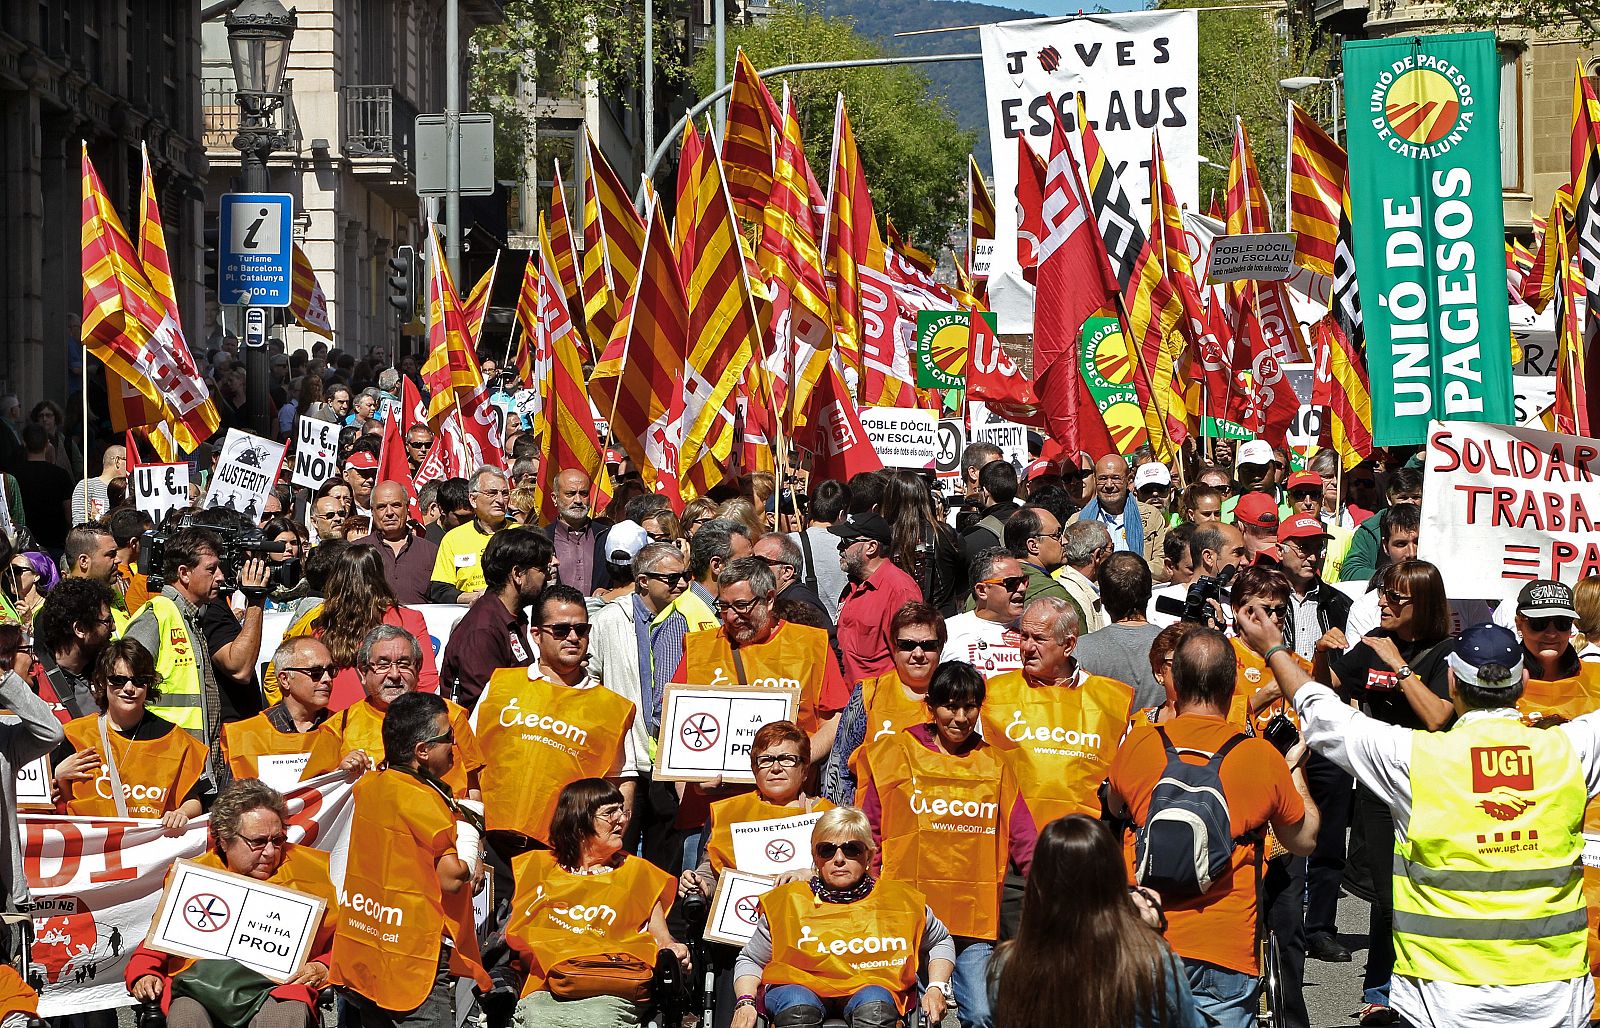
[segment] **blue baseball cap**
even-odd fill
[[[1493,689],[1510,688],[1521,682],[1523,670],[1523,648],[1515,633],[1491,622],[1470,626],[1462,632],[1446,661],[1458,680],[1482,688]],[[1484,681],[1479,674],[1479,669],[1495,664],[1512,672],[1505,680]]]

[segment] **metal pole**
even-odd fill
[[[247,419],[252,433],[268,439],[275,437],[271,414],[270,381],[270,362],[265,344],[258,346],[245,345]],[[267,122],[268,117],[257,113],[243,114],[242,120],[250,127],[244,127],[237,142],[241,142],[241,167],[245,191],[251,193],[267,192],[271,188],[267,157],[271,150],[271,129]],[[245,325],[250,324],[247,306],[244,318]]]
[[[1342,79],[1342,73],[1329,80],[1332,90],[1332,136],[1335,142],[1340,142],[1340,126]]]
[[[725,0],[712,0],[713,9],[715,58],[715,80],[716,94],[720,96],[727,86],[725,53],[726,43],[726,23]],[[717,102],[717,129],[719,134],[725,133],[726,113],[726,101],[720,98]]]
[[[655,148],[654,124],[655,110],[653,35],[653,0],[644,0],[644,14],[643,123],[644,153],[652,153]]]
[[[458,0],[446,0],[446,96],[445,105],[446,127],[446,261],[453,278],[459,281],[461,233],[460,218],[460,179],[461,175],[459,130],[460,96],[459,17]]]

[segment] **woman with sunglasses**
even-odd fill
[[[915,602],[904,605],[891,619],[889,636],[894,642],[892,670],[864,681],[855,689],[841,720],[832,750],[822,772],[822,792],[838,803],[853,803],[859,769],[855,757],[863,745],[926,721],[925,697],[942,652],[949,643],[945,619],[936,608],[926,603]]]
[[[60,574],[54,562],[45,554],[36,551],[14,552],[7,566],[7,572],[0,583],[20,624],[30,626],[35,613],[47,594],[60,580]]]
[[[674,955],[685,973],[690,967],[688,948],[673,939],[665,922],[676,892],[673,878],[645,860],[626,853],[623,844],[628,818],[621,793],[613,783],[603,778],[584,778],[567,784],[560,792],[550,830],[550,848],[525,852],[511,863],[517,887],[505,933],[517,967],[527,976],[512,1022],[520,1028],[543,1025],[628,1026],[642,1023],[630,982],[588,989],[583,997],[572,996],[564,987],[565,971],[586,958],[611,958],[617,966],[646,977],[664,951]]]
[[[939,664],[926,690],[924,721],[860,750],[864,778],[857,798],[881,850],[881,874],[919,889],[953,935],[956,953],[953,983],[962,1028],[988,1028],[991,1022],[987,998],[987,969],[999,932],[1002,888],[1010,863],[1025,876],[1032,860],[1037,831],[1009,764],[976,731],[986,692],[984,676],[967,662],[951,661]]]
[[[331,945],[339,907],[329,876],[328,853],[288,842],[289,811],[282,795],[256,779],[235,780],[217,799],[210,812],[210,849],[195,862],[318,897],[326,904],[306,961],[282,986],[227,960],[190,960],[140,946],[131,954],[124,974],[129,993],[139,1002],[159,1002],[170,1028],[210,1028],[214,1025],[239,1025],[243,1028],[299,1028],[314,1023],[320,990],[328,983]]]
[[[73,719],[65,727],[66,741],[58,752],[54,772],[65,815],[161,820],[169,835],[179,835],[191,819],[201,814],[207,749],[188,733],[146,709],[150,700],[157,697],[155,662],[146,649],[129,638],[110,642],[99,656],[91,680],[92,695],[101,713]]]
[[[1240,728],[1259,733],[1275,714],[1282,713],[1294,720],[1293,708],[1284,700],[1262,655],[1254,653],[1241,638],[1229,637],[1235,656],[1236,674],[1235,689],[1227,720]],[[1291,601],[1292,591],[1286,576],[1277,569],[1260,565],[1241,568],[1233,580],[1229,596],[1230,607],[1236,612],[1246,606],[1256,608],[1283,628],[1287,637],[1292,638]],[[1312,672],[1312,664],[1296,653],[1295,659],[1306,672]]]
[[[320,611],[311,622],[311,632],[325,642],[337,669],[328,709],[336,713],[363,699],[363,689],[355,665],[361,646],[371,630],[382,623],[403,628],[416,638],[422,650],[422,662],[417,675],[417,691],[437,693],[439,680],[432,638],[421,612],[401,605],[389,583],[382,557],[373,545],[351,545],[338,559],[329,575]]]
[[[817,1026],[825,1016],[842,1017],[851,1028],[892,1028],[915,1000],[919,974],[929,983],[919,1005],[932,1026],[941,1023],[947,1009],[956,950],[949,932],[912,884],[875,877],[868,871],[876,852],[869,820],[859,809],[843,807],[827,811],[811,830],[813,873],[808,880],[779,885],[761,897],[755,931],[742,949],[735,968],[735,1006],[731,1028],[754,1028],[760,1004],[774,1028]]]

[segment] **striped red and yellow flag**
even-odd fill
[[[1235,130],[1226,191],[1226,230],[1229,235],[1270,231],[1271,217],[1247,130],[1240,117],[1235,116]]]
[[[833,148],[834,162],[831,175],[828,219],[824,227],[826,264],[836,343],[846,364],[860,374],[862,367],[862,290],[859,268],[870,259],[870,247],[875,231],[875,214],[863,167],[845,106],[843,94],[839,93],[836,100]]]
[[[591,135],[585,134],[584,218],[583,231],[584,245],[582,289],[585,300],[584,311],[592,341],[609,340],[619,316],[621,297],[628,291],[637,275],[644,238],[644,225],[625,190]]]
[[[772,189],[774,170],[773,137],[781,125],[782,117],[779,107],[742,48],[736,56],[732,90],[729,97],[721,155],[735,212],[741,217],[759,224]]]
[[[522,276],[514,319],[514,330],[517,334],[518,343],[514,350],[514,361],[520,382],[537,392],[541,387],[542,367],[536,368],[537,335],[539,330],[539,273],[540,251],[530,251]]]
[[[1580,265],[1570,250],[1570,234],[1564,226],[1565,212],[1555,211],[1553,219],[1556,262],[1562,273],[1559,280],[1558,295],[1560,301],[1555,321],[1557,350],[1552,430],[1560,434],[1591,436],[1591,419],[1586,388],[1586,351],[1581,313],[1585,284]]]
[[[1242,280],[1230,284],[1227,294],[1233,311],[1237,338],[1248,339],[1252,333],[1259,335],[1278,362],[1306,360],[1308,355],[1299,320],[1294,314],[1284,283]],[[1273,228],[1270,211],[1254,157],[1248,133],[1241,118],[1235,115],[1235,131],[1229,173],[1226,227],[1229,234],[1272,232]]]
[[[698,187],[705,155],[705,142],[693,122],[685,122],[680,142],[679,160],[675,185],[675,216],[672,235],[672,245],[681,276],[686,283],[694,264],[696,254],[693,233],[692,219],[684,216],[693,203],[693,197]]]
[[[987,273],[974,271],[974,261],[980,240],[993,242],[995,235],[995,208],[985,180],[973,155],[969,154],[968,204],[969,209],[966,260],[966,273],[970,279],[975,281],[987,278]]]
[[[680,188],[677,215],[677,264],[685,286],[689,341],[688,358],[678,394],[682,396],[682,414],[668,419],[683,422],[676,484],[684,501],[707,492],[724,478],[736,439],[736,392],[761,345],[759,324],[740,246],[740,236],[722,166],[714,147],[684,148],[693,159],[686,179],[680,165]]]
[[[1298,234],[1295,262],[1316,274],[1331,277],[1333,273],[1333,258],[1338,239],[1341,195],[1347,161],[1344,149],[1324,131],[1315,120],[1291,100],[1289,104],[1290,147],[1289,152],[1288,230]]]
[[[546,222],[541,215],[539,249],[528,258],[536,295],[535,342],[532,348],[547,356],[542,379],[537,385],[541,395],[540,411],[547,429],[541,434],[542,448],[540,470],[535,483],[535,506],[545,524],[556,521],[555,485],[557,477],[563,470],[582,469],[594,483],[604,475],[604,452],[597,435],[582,372],[583,346],[569,316]]]
[[[642,472],[646,485],[654,491],[658,472],[667,458],[668,422],[674,378],[683,374],[689,347],[687,301],[658,202],[650,202],[638,274],[623,301],[612,335],[590,378],[590,390],[601,412],[605,413],[614,440],[619,441]]]
[[[437,225],[430,220],[428,242],[431,267],[428,327],[428,357],[421,370],[423,380],[431,394],[427,414],[430,425],[437,433],[446,415],[479,389],[482,384],[481,372],[471,348],[463,305],[457,292],[444,256]]]
[[[326,295],[320,284],[310,261],[299,243],[294,242],[292,254],[292,286],[290,312],[300,326],[331,341],[335,336],[328,313]]]
[[[1130,279],[1122,296],[1135,381],[1150,442],[1160,459],[1171,459],[1187,436],[1187,407],[1176,385],[1175,355],[1184,352],[1185,315],[1183,302],[1165,266],[1166,234],[1164,204],[1160,202],[1166,177],[1157,136],[1152,143],[1150,194],[1153,199],[1149,231],[1134,263]]]
[[[771,198],[764,209],[758,261],[777,294],[773,300],[772,338],[774,349],[769,365],[783,394],[776,397],[790,429],[807,422],[810,397],[826,368],[832,346],[832,317],[808,184],[807,162],[788,88],[784,90],[782,133],[777,150]]]
[[[585,307],[582,285],[582,268],[576,249],[576,236],[569,213],[566,193],[558,161],[553,166],[553,179],[550,203],[549,228],[554,269],[558,277],[562,294],[569,310],[581,317]],[[580,342],[593,354],[594,341],[587,339],[586,326],[579,325]],[[536,257],[529,260],[536,264]]]
[[[1553,225],[1558,227],[1566,224],[1567,214],[1571,209],[1569,186],[1558,187],[1553,199],[1549,220],[1534,218],[1536,234],[1531,263],[1523,279],[1521,294],[1522,301],[1541,314],[1558,292],[1558,260],[1555,254],[1556,242],[1548,226]]]
[[[1324,409],[1319,444],[1336,450],[1343,466],[1348,471],[1370,455],[1373,449],[1371,400],[1366,358],[1364,326],[1353,255],[1347,173],[1341,184],[1340,220],[1334,260],[1330,312],[1312,328],[1318,356],[1312,403]]]
[[[497,250],[494,262],[473,287],[464,302],[463,310],[469,350],[475,351],[481,339],[482,328],[487,314],[501,251]]]
[[[1077,99],[1077,122],[1083,154],[1083,165],[1095,219],[1113,271],[1123,292],[1127,292],[1140,254],[1146,243],[1145,231],[1134,211],[1134,205],[1121,183],[1116,162],[1108,157],[1087,114],[1081,93]]]

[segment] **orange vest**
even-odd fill
[[[278,772],[282,776],[293,772],[296,781],[332,769],[342,759],[337,736],[315,730],[303,733],[283,733],[268,720],[265,714],[259,714],[249,719],[224,725],[221,744],[223,754],[235,779],[260,777],[260,757],[306,755],[297,773],[290,762],[284,762]]]
[[[687,633],[685,640],[685,677],[688,684],[700,686],[752,686],[799,689],[800,695],[796,723],[803,731],[813,735],[820,727],[817,704],[825,679],[827,661],[834,660],[825,630],[780,621],[773,635],[766,642],[747,645],[738,650],[745,674],[740,675],[723,627]]]
[[[516,857],[511,864],[516,884],[511,914],[505,930],[508,943],[529,969],[523,996],[543,990],[548,971],[561,962],[575,957],[628,954],[653,967],[659,946],[646,928],[657,904],[669,911],[676,895],[677,880],[641,858],[626,856],[620,866],[607,874],[577,875],[560,868],[550,850],[533,850]]]
[[[108,737],[124,791],[128,818],[157,819],[179,807],[200,779],[205,767],[208,750],[188,733],[175,727],[158,739],[130,741],[108,724]],[[99,750],[102,762],[98,778],[67,783],[63,788],[66,814],[77,816],[118,817],[106,761],[108,756],[102,749],[98,723],[100,715],[90,715],[69,721],[63,730],[74,751]]]
[[[338,908],[337,896],[330,879],[329,856],[326,852],[305,846],[290,844],[284,848],[284,859],[278,870],[267,881],[272,884],[311,895],[323,900],[326,904],[319,927],[307,955],[308,960],[327,954],[334,934]],[[228,870],[224,860],[214,849],[194,858],[195,862],[215,869]],[[195,960],[173,956],[169,958],[167,974],[173,977],[193,965]]]
[[[1019,791],[1010,767],[987,742],[961,757],[933,751],[905,732],[863,747],[866,766],[881,805],[880,836],[883,878],[911,884],[929,899],[929,904],[954,936],[997,939],[1001,893],[1009,857],[1009,819]]]
[[[38,995],[23,979],[18,971],[10,965],[2,965],[0,969],[0,1019],[17,1012],[37,1016]]]
[[[368,698],[328,718],[316,731],[332,735],[337,741],[338,754],[347,754],[357,749],[364,750],[377,764],[383,762],[385,751],[382,736],[382,725],[385,712],[374,706]],[[443,778],[458,798],[465,797],[469,778],[485,766],[484,757],[465,710],[450,700],[445,700],[454,737],[454,762],[452,768]],[[317,767],[314,762],[309,762],[305,772],[306,778],[330,769]],[[314,757],[327,751],[313,744]]]
[[[383,770],[365,775],[355,786],[345,881],[338,894],[338,921],[332,947],[332,983],[345,985],[386,1011],[412,1011],[427,998],[436,976],[442,942],[447,935],[455,944],[449,951],[449,971],[459,976],[471,976],[486,992],[492,985],[481,964],[469,889],[443,896],[435,867],[442,855],[455,853],[455,817],[437,790],[400,770]]]
[[[496,669],[474,709],[472,719],[485,760],[491,770],[481,778],[487,826],[490,830],[510,830],[546,842],[560,791],[576,779],[614,775],[621,766],[624,742],[637,714],[631,701],[601,686],[581,690],[529,675],[527,668]]]
[[[864,774],[863,756],[868,746],[879,740],[891,737],[913,725],[926,723],[932,718],[924,700],[908,697],[896,671],[891,671],[861,683],[862,701],[866,717],[866,730],[863,744],[850,755],[849,766],[858,779]]]
[[[808,881],[793,882],[773,889],[762,896],[759,904],[769,923],[773,954],[763,973],[764,985],[803,985],[822,999],[848,998],[867,986],[877,985],[895,994],[902,1012],[916,980],[927,908],[922,894],[909,884],[881,878],[866,898],[850,903],[826,903],[816,898]]]
[[[1011,760],[1022,793],[1038,825],[1072,813],[1100,815],[1097,792],[1128,723],[1134,695],[1131,686],[1108,678],[1080,673],[1081,685],[1033,687],[1019,670],[989,678],[982,714],[982,737]]]
[[[1239,728],[1259,735],[1275,714],[1282,712],[1298,726],[1298,717],[1291,704],[1281,698],[1268,704],[1251,715],[1249,711],[1249,699],[1259,689],[1274,682],[1275,677],[1266,664],[1256,653],[1238,639],[1229,638],[1235,656],[1236,672],[1235,690],[1229,705],[1228,722]],[[1303,671],[1309,674],[1312,668],[1310,663],[1296,653],[1293,658]]]
[[[776,805],[768,802],[757,792],[748,792],[717,801],[710,805],[710,832],[707,844],[707,855],[714,871],[719,874],[727,867],[736,867],[731,831],[731,827],[736,824],[783,819],[809,813],[820,813],[832,808],[834,804],[823,798],[812,798],[809,810]],[[807,862],[803,854],[799,858],[801,863]]]

